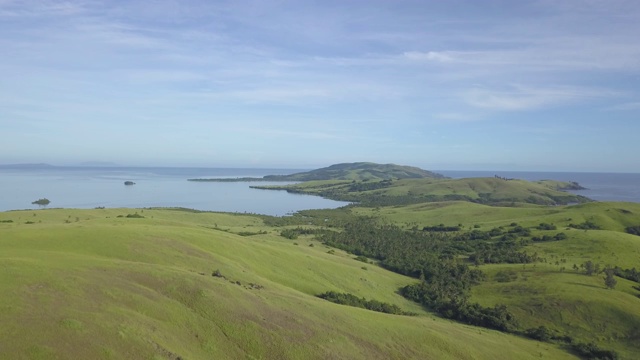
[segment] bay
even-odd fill
[[[217,178],[260,177],[273,174],[289,174],[301,171],[293,169],[228,169],[206,168],[154,168],[112,167],[97,168],[77,167],[27,167],[23,168],[0,168],[0,211],[26,209],[36,209],[40,206],[30,203],[41,198],[48,198],[51,202],[47,208],[86,208],[105,207],[109,208],[128,207],[133,208],[156,207],[181,207],[199,210],[262,214],[276,216],[281,216],[308,209],[338,208],[349,203],[330,200],[315,196],[295,194],[279,191],[251,189],[251,185],[285,184],[281,182],[190,182],[188,178]],[[132,181],[137,184],[131,186],[125,186],[124,181]]]
[[[151,207],[181,207],[207,211],[218,211],[244,213],[252,213],[281,216],[308,209],[336,208],[348,204],[315,196],[295,194],[279,191],[251,189],[251,185],[283,184],[283,182],[189,182],[188,178],[216,178],[261,177],[265,175],[289,174],[302,171],[298,169],[180,168],[164,167],[68,167],[30,166],[26,167],[0,167],[0,211],[26,209],[38,209],[31,202],[40,198],[47,198],[51,201],[50,208],[86,208],[105,207],[109,208],[124,207],[136,208]],[[546,179],[578,182],[588,190],[570,191],[598,201],[617,201],[640,202],[640,174],[632,173],[533,172],[497,171],[435,171],[452,178],[500,176],[534,181]],[[123,181],[134,181],[137,185],[125,186]]]

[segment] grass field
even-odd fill
[[[440,179],[434,178],[405,178],[401,179],[378,181],[359,181],[337,180],[307,181],[302,183],[282,186],[273,185],[269,186],[256,186],[256,188],[267,189],[285,190],[302,193],[318,195],[337,200],[352,201],[369,206],[403,205],[414,203],[460,200],[496,205],[507,204],[512,207],[516,206],[520,203],[526,204],[553,205],[589,202],[587,198],[557,190],[563,187],[570,187],[572,183],[553,181],[532,182],[523,180],[507,180],[495,178]]]
[[[47,210],[1,212],[0,217],[0,348],[3,358],[20,359],[220,359],[484,359],[569,359],[575,357],[554,345],[443,320],[396,294],[398,288],[415,280],[354,260],[353,256],[337,250],[331,255],[328,248],[308,237],[291,241],[278,236],[280,229],[266,226],[259,217],[171,210],[111,209],[79,210],[51,209]],[[418,316],[389,315],[334,304],[313,296],[330,289],[394,304]],[[221,277],[211,276],[218,269]]]
[[[533,230],[533,235],[566,233],[567,240],[533,243],[523,249],[529,253],[536,253],[546,261],[527,265],[514,265],[504,264],[479,266],[487,274],[488,280],[473,288],[472,299],[486,306],[504,303],[519,319],[522,328],[544,326],[561,334],[567,334],[580,341],[596,343],[605,348],[616,349],[623,358],[634,359],[640,351],[640,292],[634,289],[639,284],[617,277],[618,284],[613,291],[605,287],[602,274],[590,276],[585,275],[582,269],[574,270],[573,265],[579,266],[587,261],[593,261],[603,268],[607,265],[640,269],[640,237],[624,233],[625,227],[640,224],[640,204],[607,202],[555,207],[528,206],[524,207],[499,207],[463,202],[419,204],[400,207],[386,207],[377,209],[363,208],[353,209],[357,214],[377,217],[409,227],[421,227],[442,224],[453,226],[461,223],[466,229],[478,228],[484,230],[502,226],[507,227],[513,222]],[[581,230],[567,227],[590,220],[603,230]],[[500,271],[509,271],[515,274],[513,281],[499,282],[494,276]],[[534,228],[542,222],[557,225],[557,231],[539,231]]]

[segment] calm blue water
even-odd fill
[[[571,191],[571,193],[582,195],[597,201],[615,201],[640,202],[640,174],[636,173],[609,173],[555,172],[530,172],[496,171],[435,171],[451,178],[486,177],[492,177],[496,175],[503,177],[520,179],[534,181],[548,179],[563,181],[575,181],[589,190]]]
[[[0,211],[39,208],[32,201],[45,197],[51,200],[49,207],[74,208],[115,207],[182,207],[202,210],[264,214],[280,216],[306,209],[335,208],[347,204],[312,196],[290,194],[283,191],[271,191],[251,189],[249,185],[284,184],[280,183],[218,183],[188,182],[187,178],[259,177],[272,174],[288,174],[300,171],[291,169],[226,169],[204,168],[139,168],[40,167],[36,168],[0,168]],[[436,171],[451,178],[499,176],[529,180],[552,179],[566,181],[576,181],[589,189],[572,192],[600,201],[619,201],[640,202],[640,174],[535,172],[475,171]],[[135,186],[123,186],[126,180],[137,182]]]
[[[183,207],[201,210],[265,214],[279,216],[306,209],[335,208],[348,204],[313,196],[292,194],[282,191],[273,191],[250,189],[250,185],[284,184],[263,182],[257,183],[222,183],[188,182],[188,178],[260,177],[271,174],[290,174],[300,170],[272,169],[222,169],[200,168],[96,168],[74,167],[52,167],[32,169],[0,169],[0,211],[19,209],[36,209],[38,205],[31,205],[32,201],[46,197],[51,201],[48,208],[93,208],[101,206],[109,208],[122,207]],[[137,185],[131,186],[123,185],[126,180],[134,181]]]

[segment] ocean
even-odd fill
[[[67,167],[32,166],[28,167],[0,167],[0,211],[27,209],[38,209],[30,203],[43,197],[50,200],[49,208],[62,208],[129,207],[133,208],[156,207],[182,207],[200,210],[263,214],[281,216],[308,209],[336,208],[348,204],[314,196],[291,194],[286,192],[251,189],[251,185],[284,184],[265,182],[256,183],[238,182],[189,182],[188,178],[217,178],[260,177],[273,174],[289,174],[305,170],[291,169],[186,168],[152,167]],[[597,201],[617,201],[640,202],[640,174],[599,173],[474,171],[435,171],[451,178],[499,176],[529,180],[549,179],[578,182],[589,190],[572,191],[572,193],[583,195]],[[124,181],[133,181],[137,185],[125,186]]]
[[[207,211],[218,211],[242,213],[252,213],[276,216],[281,216],[307,209],[338,208],[349,203],[330,200],[315,196],[292,194],[282,191],[275,191],[251,189],[250,185],[284,184],[267,182],[252,183],[242,182],[190,182],[188,178],[218,178],[259,177],[272,174],[289,174],[301,171],[293,169],[240,169],[141,167],[53,167],[37,166],[33,167],[0,168],[0,211],[40,208],[30,203],[41,198],[48,198],[51,202],[47,208],[86,208],[105,207],[109,208],[124,207],[136,208],[153,207],[181,207]],[[124,181],[132,181],[137,184],[131,186],[125,186]]]

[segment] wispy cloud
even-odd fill
[[[95,123],[94,129],[107,129],[122,122],[137,122],[163,136],[175,133],[167,129],[172,122],[201,124],[218,129],[226,121],[247,129],[262,118],[266,135],[272,139],[289,136],[343,150],[353,141],[365,152],[387,157],[409,153],[397,149],[423,146],[411,134],[424,134],[435,128],[445,133],[465,121],[465,128],[480,128],[506,117],[524,122],[551,108],[569,112],[578,117],[608,114],[592,121],[613,122],[637,111],[640,88],[634,81],[640,71],[640,5],[634,0],[501,1],[499,11],[476,1],[466,0],[455,4],[437,1],[394,2],[375,0],[365,3],[351,2],[248,1],[162,0],[153,1],[51,0],[0,0],[0,73],[6,86],[0,85],[0,124],[18,120],[41,121],[50,132],[79,123]],[[230,134],[227,143],[251,144]],[[10,136],[0,133],[0,143]],[[388,146],[383,155],[379,145]]]
[[[513,111],[522,111],[552,106],[564,105],[584,101],[615,96],[617,94],[611,90],[565,86],[547,87],[531,87],[519,85],[515,85],[503,90],[487,89],[480,88],[469,90],[462,96],[468,104],[476,107],[489,109]]]

